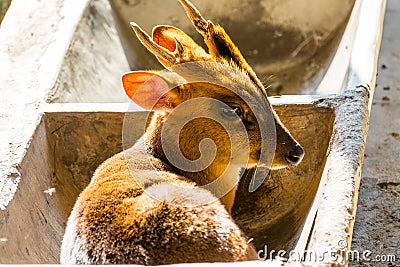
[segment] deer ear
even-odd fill
[[[172,88],[165,79],[154,73],[150,72],[143,72],[139,71],[137,72],[131,72],[127,73],[122,76],[122,81],[124,89],[128,97],[134,101],[138,105],[143,108],[147,110],[161,110],[168,111],[172,109],[175,105],[176,101],[176,94],[171,90]]]
[[[209,61],[213,58],[200,46],[190,37],[181,30],[177,28],[170,26],[160,25],[153,28],[152,34],[152,38],[154,42],[172,52],[178,52],[179,56],[179,63],[189,62],[194,61]],[[157,57],[164,66],[169,67],[173,65],[158,56]]]

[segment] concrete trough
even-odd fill
[[[105,159],[122,150],[122,127],[126,113],[138,118],[139,130],[147,113],[141,111],[132,111],[120,85],[120,74],[131,69],[160,68],[149,54],[141,49],[128,28],[128,22],[132,20],[143,26],[148,32],[155,24],[173,24],[190,33],[189,26],[177,1],[115,1],[96,0],[75,2],[58,0],[29,2],[14,0],[0,28],[0,86],[1,90],[0,137],[0,264],[58,264],[60,245],[67,219],[77,196],[87,185],[94,170]],[[206,17],[222,24],[231,35],[260,77],[269,77],[271,102],[284,123],[305,148],[306,155],[300,166],[271,172],[261,187],[252,194],[247,189],[249,178],[241,180],[233,211],[234,218],[259,249],[282,250],[294,257],[288,262],[279,259],[264,264],[273,266],[283,264],[296,265],[296,255],[312,251],[318,258],[308,257],[302,264],[323,263],[327,265],[347,265],[346,254],[350,248],[371,102],[375,86],[376,68],[386,1],[296,1],[260,1],[250,4],[245,1],[193,1]],[[252,18],[251,8],[265,9],[265,14]],[[320,12],[329,6],[330,12]],[[310,16],[308,12],[313,12],[319,16]]]

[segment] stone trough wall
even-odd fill
[[[96,165],[109,155],[119,151],[121,118],[127,106],[115,102],[127,102],[123,95],[114,93],[120,89],[119,75],[132,67],[124,53],[129,54],[117,26],[121,21],[107,0],[66,1],[62,0],[42,1],[14,0],[0,28],[0,87],[1,91],[0,138],[0,263],[58,263],[59,244],[70,208],[76,196],[87,182]],[[309,173],[316,182],[300,192],[311,192],[307,195],[298,195],[289,201],[261,201],[249,206],[247,218],[239,202],[235,207],[235,216],[246,232],[265,238],[257,244],[260,248],[266,240],[283,240],[299,251],[314,250],[322,252],[328,248],[338,253],[350,248],[364,149],[372,98],[375,87],[377,54],[379,49],[385,0],[367,1],[356,0],[348,24],[335,53],[330,60],[317,91],[331,95],[286,96],[272,100],[284,119],[293,127],[295,134],[307,144],[308,149],[318,153],[303,162],[309,164],[275,176],[274,181],[281,178],[285,185],[299,186],[289,177],[299,177],[305,186]],[[278,199],[282,196],[295,195],[296,191],[269,184],[265,186],[282,192],[259,197]],[[266,217],[255,218],[251,212],[255,206],[267,214],[279,214],[275,225],[260,225],[274,220]],[[65,137],[76,137],[79,132],[83,138],[75,143]],[[326,258],[326,263],[347,263],[343,258],[335,261]],[[280,234],[264,236],[267,228]],[[284,229],[288,222],[295,222],[286,234]],[[250,198],[240,197],[245,205],[251,204]],[[262,228],[252,228],[252,219]],[[325,125],[314,124],[315,119]],[[104,133],[105,142],[98,133]],[[102,155],[98,147],[105,148]],[[346,247],[339,246],[342,239]]]

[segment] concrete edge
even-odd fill
[[[360,184],[361,168],[364,156],[364,152],[369,120],[369,112],[368,108],[369,94],[369,90],[364,87],[360,87],[354,90],[348,91],[341,95],[331,101],[321,102],[320,105],[335,106],[335,117],[332,136],[327,159],[319,191],[314,202],[317,207],[314,213],[309,213],[316,218],[311,218],[311,236],[307,237],[308,243],[305,250],[319,256],[318,262],[322,262],[334,265],[347,265],[349,260],[348,255],[351,245],[351,240],[357,205],[359,184]]]
[[[20,181],[20,164],[23,159],[42,116],[40,108],[47,98],[49,92],[55,83],[66,52],[82,14],[90,0],[78,1],[34,1],[14,0],[1,24],[0,33],[0,86],[2,93],[0,120],[0,130],[2,134],[0,138],[0,210],[4,210],[13,197]]]
[[[352,89],[361,84],[375,84],[377,63],[382,36],[383,28],[383,23],[386,6],[386,0],[367,1],[357,0],[354,5],[352,13],[345,31],[337,49],[336,53],[323,79],[317,88],[316,92],[320,94],[337,93]]]
[[[377,1],[357,1],[350,22],[356,22],[358,27],[347,26],[346,34],[353,34],[354,42],[349,44],[344,37],[342,48],[345,60],[351,54],[350,61],[344,61],[348,68],[345,74],[347,80],[344,85],[345,91],[333,101],[328,101],[320,104],[331,106],[336,106],[334,127],[329,154],[319,190],[304,227],[313,228],[311,236],[302,235],[295,250],[302,251],[315,252],[320,256],[329,251],[329,256],[318,260],[318,262],[325,262],[330,265],[348,265],[354,224],[357,206],[362,164],[364,156],[366,137],[368,130],[370,113],[376,81],[377,65],[383,30],[383,23],[386,6],[386,0]],[[321,85],[321,92],[329,92]],[[333,238],[337,240],[336,244],[332,242]],[[339,54],[337,58],[344,58]],[[352,145],[346,144],[353,141]],[[340,196],[346,197],[340,200]],[[331,81],[328,74],[327,79]]]
[[[374,1],[363,1],[361,7],[359,21],[356,34],[355,33],[353,47],[351,51],[351,57],[349,69],[349,74],[346,86],[346,90],[353,90],[361,85],[368,85],[369,92],[371,96],[369,101],[368,109],[371,110],[372,98],[375,87],[376,81],[377,68],[379,53],[383,32],[383,24],[386,8],[386,0],[378,0]]]
[[[122,102],[123,103],[45,103],[41,108],[42,113],[69,112],[118,112],[116,113],[125,112],[141,112],[146,110],[139,107],[134,104]],[[286,95],[282,96],[275,97],[269,97],[269,100],[272,105],[314,105],[322,102],[328,99],[334,99],[336,95]]]
[[[336,52],[332,60],[328,69],[325,74],[323,79],[318,86],[315,93],[322,94],[335,93],[339,93],[343,92],[346,80],[348,75],[350,62],[350,58],[355,36],[359,22],[360,12],[362,0],[357,0],[355,2],[345,30],[337,48]]]

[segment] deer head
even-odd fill
[[[122,79],[126,93],[136,104],[148,110],[159,111],[153,118],[146,131],[146,144],[149,150],[164,161],[171,162],[172,159],[165,155],[162,148],[163,140],[160,131],[166,118],[172,117],[167,135],[172,133],[174,128],[179,129],[178,147],[173,153],[178,158],[183,155],[183,165],[187,159],[193,163],[192,167],[196,168],[195,162],[204,155],[212,154],[212,162],[202,170],[187,171],[177,168],[176,172],[185,175],[200,185],[208,184],[226,172],[229,164],[237,167],[252,167],[259,163],[262,152],[262,144],[271,129],[265,129],[265,124],[273,122],[273,133],[276,133],[276,146],[268,153],[273,153],[271,170],[299,164],[304,154],[303,149],[291,135],[281,122],[268,101],[265,88],[233,42],[222,27],[204,19],[196,8],[188,0],[180,0],[189,18],[197,30],[203,36],[208,49],[208,53],[180,29],[170,26],[155,26],[151,37],[136,24],[131,22],[132,28],[143,45],[158,58],[158,59],[169,71],[143,71],[126,73]],[[189,123],[181,125],[188,114],[194,119]],[[186,108],[180,108],[189,100],[196,104]],[[230,196],[226,204],[229,210],[233,202]],[[213,144],[204,144],[206,139],[213,139]],[[205,99],[213,99],[217,101],[201,101]]]

